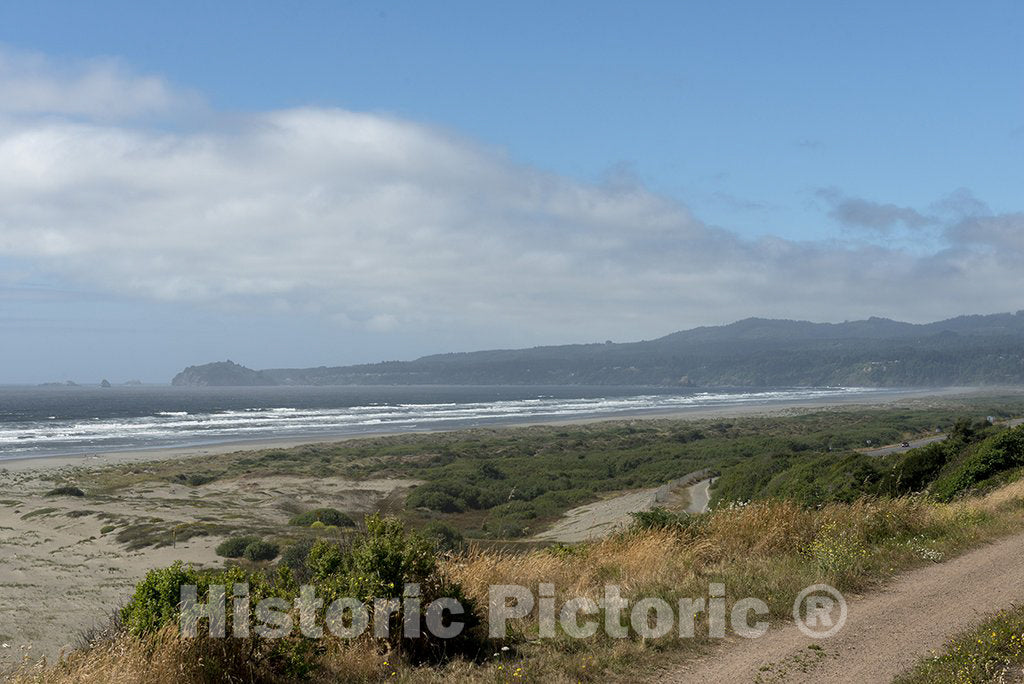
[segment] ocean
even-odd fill
[[[31,457],[217,444],[221,443],[421,431],[526,422],[608,417],[726,406],[787,404],[800,401],[859,398],[880,399],[897,390],[834,388],[692,390],[639,387],[467,387],[443,386],[191,388],[152,385],[103,388],[83,386],[0,386],[0,460]]]

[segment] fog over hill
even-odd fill
[[[727,325],[692,329],[641,342],[580,344],[431,355],[414,360],[332,367],[252,370],[228,361],[189,367],[173,378],[174,385],[237,386],[270,385],[409,385],[413,384],[650,385],[702,387],[819,386],[951,386],[1024,384],[1024,312],[965,316],[927,324],[913,324],[878,318],[834,324],[751,318]]]

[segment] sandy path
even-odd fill
[[[686,508],[686,513],[693,514],[707,513],[710,500],[710,487],[715,478],[709,478],[696,483],[689,488],[689,502]]]
[[[579,542],[604,537],[615,529],[630,524],[632,513],[648,510],[657,506],[665,506],[679,488],[693,496],[694,487],[700,487],[709,471],[703,470],[693,472],[658,487],[631,492],[607,498],[603,500],[577,507],[566,512],[562,518],[548,529],[536,535],[534,539],[540,541]],[[707,502],[705,489],[705,499],[702,506],[706,508]],[[687,504],[688,513],[692,504]]]
[[[949,638],[967,629],[986,615],[1024,600],[1024,535],[1012,536],[945,562],[904,574],[883,589],[864,597],[850,597],[847,625],[831,639],[815,640],[803,635],[793,623],[773,628],[761,639],[745,640],[735,637],[720,650],[675,671],[658,676],[659,682],[719,681],[728,682],[888,682],[933,650],[939,650]],[[823,648],[822,652],[808,649],[814,642]]]

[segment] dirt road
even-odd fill
[[[864,597],[848,597],[849,611],[845,627],[832,638],[816,640],[806,636],[792,623],[774,627],[762,638],[747,640],[736,637],[716,652],[657,678],[659,682],[719,681],[724,682],[887,682],[933,650],[941,649],[946,640],[971,626],[985,615],[1024,601],[1024,535],[1018,535],[990,544],[949,561],[906,573],[883,589]],[[810,648],[814,643],[822,649]]]

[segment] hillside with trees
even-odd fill
[[[978,316],[964,316],[929,324],[912,324],[878,318],[834,324],[752,318],[721,326],[695,328],[640,342],[582,344],[430,355],[415,360],[332,367],[251,370],[234,364],[227,373],[224,362],[191,367],[174,378],[174,384],[191,385],[627,385],[702,387],[839,386],[910,387],[1024,384],[1024,312]]]

